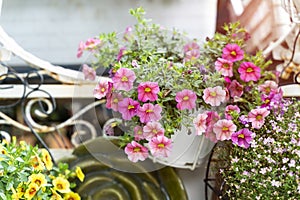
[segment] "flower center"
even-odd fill
[[[133,105],[128,105],[128,110],[135,108]]]
[[[157,145],[157,147],[162,148],[164,148],[166,146],[162,143],[161,143]]]
[[[229,64],[228,63],[224,63],[223,66],[224,67],[222,68],[229,69]]]
[[[145,111],[147,112],[145,113],[150,113],[154,111],[150,109],[149,109]]]
[[[118,98],[117,98],[113,99],[114,104],[115,103],[118,103],[119,102]]]
[[[183,99],[185,101],[189,100],[189,97],[188,96],[184,96]]]
[[[210,95],[214,97],[217,95],[216,92],[211,92]]]
[[[231,53],[229,53],[233,56],[236,56],[236,52],[235,51],[231,51]]]
[[[253,70],[250,66],[249,68],[247,68],[246,72],[248,73],[253,72]]]
[[[107,90],[105,88],[101,88],[101,92],[105,92]]]
[[[257,120],[261,120],[262,118],[262,116],[261,115],[257,115],[256,118]]]
[[[135,152],[140,152],[141,148],[140,150],[140,147],[136,147],[132,150]]]
[[[222,131],[228,131],[230,129],[228,127],[224,127],[223,126]]]
[[[125,76],[123,76],[121,80],[123,82],[127,82],[128,80],[129,79]]]
[[[35,182],[39,187],[41,185],[41,181],[40,180],[36,180]]]
[[[138,135],[142,135],[143,132],[141,130],[137,132]]]
[[[157,134],[158,131],[155,129],[154,128],[152,132],[155,134]]]
[[[241,139],[245,138],[244,134],[240,134],[239,133],[238,138],[243,138]]]
[[[35,188],[32,188],[29,190],[29,194],[32,195],[36,193],[36,189]]]
[[[61,184],[57,184],[57,188],[59,189],[63,189],[63,185]]]
[[[149,92],[151,92],[151,88],[147,87],[147,89],[146,87],[144,91],[148,93]]]
[[[270,99],[266,99],[265,102],[267,105],[270,101]]]

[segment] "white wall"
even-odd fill
[[[58,65],[83,63],[86,58],[78,59],[76,57],[77,46],[80,41],[96,35],[101,32],[109,32],[113,31],[122,32],[129,25],[133,24],[135,21],[128,13],[129,9],[141,5],[147,10],[146,18],[153,18],[153,21],[167,27],[176,27],[188,33],[190,37],[196,37],[204,40],[206,36],[211,36],[215,30],[216,10],[216,0],[211,0],[207,1],[201,0],[90,0],[86,1],[82,0],[3,0],[0,20],[0,24],[4,29],[11,36],[26,50],[41,58]],[[17,65],[21,62],[16,60],[12,62]]]

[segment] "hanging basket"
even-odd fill
[[[178,131],[171,137],[173,144],[172,150],[169,157],[166,158],[162,157],[157,157],[149,156],[151,160],[155,163],[178,168],[194,170],[197,167],[204,163],[208,158],[208,156],[215,144],[215,143],[206,138],[204,135],[199,135],[201,136],[195,134],[195,128],[191,128],[190,130],[183,126],[180,131]],[[117,118],[112,118],[105,123],[103,127],[103,137],[113,138],[115,139],[119,137],[109,135],[111,134],[106,134],[106,130],[108,130],[108,127],[112,124],[116,122],[121,124],[121,120]]]

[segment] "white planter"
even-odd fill
[[[173,147],[170,156],[166,158],[162,157],[156,158],[150,155],[150,159],[154,161],[153,162],[164,165],[178,168],[194,170],[195,168],[199,166],[207,160],[209,154],[214,147],[215,143],[206,138],[204,135],[199,135],[201,136],[195,134],[196,131],[194,127],[190,128],[190,132],[184,125],[179,132],[178,130],[171,138],[173,142]],[[117,118],[112,118],[105,123],[103,129],[103,136],[110,138],[118,138],[113,136],[109,136],[105,134],[106,127],[112,123],[117,122],[121,123],[121,120]]]
[[[195,134],[195,130],[192,129],[190,134],[188,134],[189,131],[184,126],[182,129],[172,136],[173,144],[172,152],[169,157],[165,158],[153,158],[152,156],[153,161],[162,164],[178,168],[189,169],[193,170],[199,166],[207,160],[207,156],[211,151],[215,143],[212,142],[203,135],[199,136]]]

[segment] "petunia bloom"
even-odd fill
[[[121,47],[118,54],[116,60],[117,58],[118,63],[120,61],[124,54],[124,52],[126,49],[126,47]]]
[[[127,155],[129,160],[133,162],[136,162],[140,160],[140,161],[144,161],[149,156],[148,149],[144,146],[140,144],[135,141],[131,141],[133,142],[127,144],[125,148],[125,152]]]
[[[96,71],[92,68],[87,65],[88,64],[83,64],[82,69],[83,75],[84,73],[84,78],[87,80],[95,80],[96,76]]]
[[[216,135],[213,130],[214,125],[220,118],[219,114],[217,112],[213,111],[209,111],[205,113],[207,114],[206,125],[207,127],[205,133],[205,137],[209,139],[213,142],[217,142],[218,140],[216,139]]]
[[[153,101],[157,100],[158,96],[157,95],[160,90],[157,82],[142,82],[144,83],[140,83],[137,89],[138,91],[138,100],[145,102],[149,100],[149,101]]]
[[[101,99],[106,96],[106,95],[108,91],[109,83],[108,85],[109,81],[105,79],[101,79],[94,89],[93,94],[95,98],[100,99]]]
[[[114,84],[114,88],[117,90],[123,90],[128,91],[132,89],[133,87],[133,82],[135,81],[136,77],[135,73],[131,70],[126,68],[121,68],[117,70],[112,79],[112,80]]]
[[[229,91],[230,95],[232,98],[237,97],[241,97],[243,94],[243,89],[244,89],[243,85],[240,84],[237,80],[233,80],[229,85],[227,88]]]
[[[140,139],[145,139],[143,132],[143,127],[141,126],[135,126],[134,129],[134,140],[137,141],[142,140]]]
[[[164,129],[163,129],[161,124],[158,122],[148,122],[143,128],[143,132],[146,139],[149,141],[154,137],[160,135],[164,135]]]
[[[184,61],[193,61],[198,58],[199,58],[200,54],[200,51],[196,49],[192,49],[194,50],[191,50],[185,53]]]
[[[276,92],[278,88],[278,84],[274,81],[268,80],[264,82],[264,84],[258,86],[258,90],[263,93],[267,95],[271,93],[272,92]]]
[[[240,113],[240,108],[236,105],[228,105],[227,107],[226,105],[225,112],[225,118],[229,120],[232,120],[232,113],[235,112]]]
[[[150,142],[149,143],[149,147],[151,154],[155,157],[168,157],[170,155],[172,146],[172,140],[168,138],[163,135],[159,135],[157,136],[152,138]]]
[[[84,42],[81,41],[79,44],[77,52],[77,58],[80,58],[82,56],[84,49],[85,51],[85,46]]]
[[[138,110],[140,106],[139,102],[134,100],[130,98],[124,98],[123,100],[118,103],[118,111],[122,114],[122,118],[125,120],[131,120],[131,118],[137,114],[137,110]]]
[[[111,109],[117,112],[118,110],[118,103],[123,100],[123,96],[119,93],[114,92],[109,96],[107,96],[106,107],[106,108]]]
[[[235,132],[237,128],[235,124],[230,120],[222,119],[224,120],[220,120],[214,125],[213,130],[216,134],[216,139],[222,141],[231,139],[231,135]]]
[[[244,52],[240,47],[239,45],[235,44],[228,44],[223,48],[222,53],[222,58],[233,62],[241,60],[244,58]]]
[[[185,53],[192,50],[199,50],[200,48],[200,46],[195,42],[192,42],[185,44],[183,48],[184,52]]]
[[[85,43],[85,49],[91,51],[93,51],[98,45],[102,44],[101,40],[97,38],[89,38]]]
[[[249,148],[250,144],[250,143],[253,139],[253,137],[254,133],[249,130],[250,129],[244,128],[236,132],[231,135],[231,139],[234,144],[236,144],[241,147],[248,148]]]
[[[196,100],[197,98],[196,93],[190,90],[186,89],[183,90],[177,93],[175,99],[177,103],[177,105],[176,107],[180,110],[188,109],[190,110],[196,107]]]
[[[221,58],[220,59],[219,57],[215,63],[215,68],[216,70],[221,72],[222,75],[228,77],[232,77],[233,75],[233,68],[232,70],[233,63],[232,61]]]
[[[204,98],[205,103],[210,104],[212,106],[218,106],[223,102],[225,101],[226,95],[226,91],[221,88],[220,86],[218,86],[211,88],[211,87],[204,89],[203,100]]]
[[[137,116],[141,117],[140,118],[140,122],[142,123],[146,123],[150,121],[158,121],[162,118],[161,117],[162,108],[157,104],[154,105],[150,103],[145,103],[141,108],[140,106],[137,112]]]
[[[260,129],[264,123],[265,121],[265,117],[269,115],[270,111],[266,108],[256,108],[258,109],[254,109],[249,112],[248,117],[248,121],[252,123],[252,127],[256,129]]]
[[[251,62],[243,62],[238,69],[238,71],[240,74],[241,81],[242,80],[246,82],[253,81],[258,81],[261,76],[260,72],[260,68],[255,65]]]
[[[196,118],[193,121],[193,123],[196,129],[196,135],[203,135],[201,134],[205,133],[207,127],[206,122],[207,117],[208,117],[206,113],[201,113],[199,114],[198,114]]]

